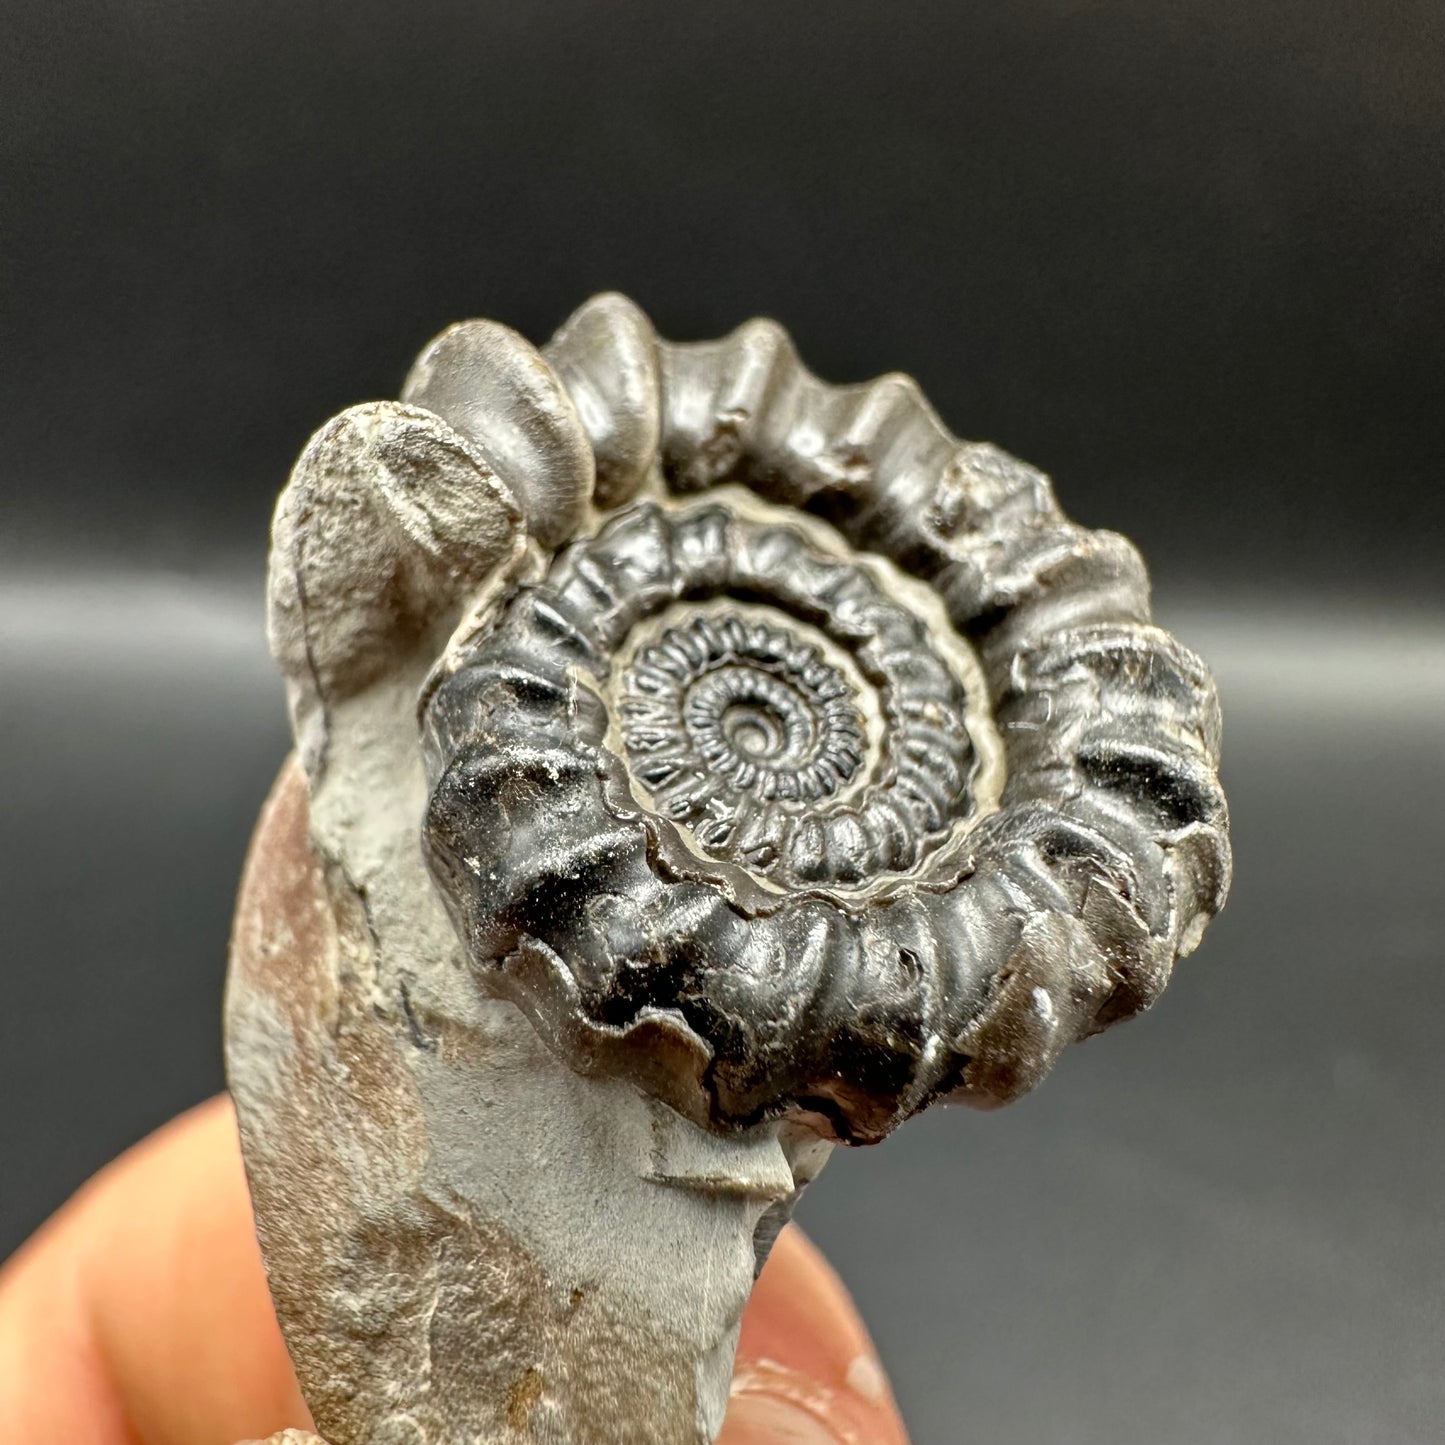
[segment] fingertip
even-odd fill
[[[779,1238],[743,1318],[731,1406],[718,1445],[907,1445],[907,1438],[883,1365],[844,1285],[816,1247],[792,1225]]]

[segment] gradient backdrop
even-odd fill
[[[1445,484],[1445,16],[1436,0],[873,0],[592,0],[264,0],[200,7],[173,0],[8,0],[0,45],[0,1256],[106,1157],[221,1083],[218,1014],[229,912],[248,828],[288,740],[261,629],[260,590],[269,506],[305,436],[344,404],[395,392],[415,350],[453,318],[494,315],[540,340],[591,291],[626,289],[673,338],[715,336],[758,311],[786,321],[813,369],[835,381],[909,369],[960,434],[994,440],[1050,471],[1074,516],[1134,534],[1155,567],[1159,617],[1215,663],[1226,703],[1226,779],[1236,811],[1237,890],[1229,908],[1152,1016],[1072,1053],[1041,1092],[999,1116],[936,1112],[880,1148],[837,1159],[801,1212],[864,1304],[919,1445],[1396,1445],[1445,1439]]]

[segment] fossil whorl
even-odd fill
[[[796,1110],[825,1120],[841,1139],[870,1142],[936,1098],[1002,1103],[1037,1083],[1066,1044],[1148,1006],[1224,899],[1229,874],[1226,809],[1216,778],[1220,716],[1202,663],[1149,621],[1146,571],[1126,539],[1070,524],[1041,474],[990,446],[954,439],[905,376],[834,388],[808,374],[776,324],[755,321],[715,344],[666,344],[631,303],[612,295],[591,301],[526,366],[487,322],[452,328],[425,353],[403,394],[409,411],[439,413],[480,468],[507,480],[533,543],[494,578],[453,637],[424,693],[423,742],[431,791],[423,838],[429,860],[482,986],[512,998],[574,1067],[628,1076],[695,1120],[723,1129]]]

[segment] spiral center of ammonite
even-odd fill
[[[834,796],[859,773],[865,754],[865,729],[852,684],[822,654],[820,647],[799,636],[797,626],[772,625],[735,609],[694,614],[686,623],[663,627],[656,640],[636,650],[620,681],[622,735],[633,769],[675,819],[695,828],[707,848],[725,851],[749,805],[801,806]]]
[[[755,699],[730,704],[720,718],[720,725],[733,749],[748,758],[771,759],[783,753],[789,742],[787,722],[765,699]]]

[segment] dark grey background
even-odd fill
[[[1445,23],[1436,0],[1115,0],[996,3],[500,3],[261,0],[235,7],[9,0],[0,48],[0,1255],[112,1152],[220,1084],[217,1017],[230,905],[249,825],[287,739],[260,628],[260,577],[269,504],[308,431],[343,404],[394,392],[414,351],[447,320],[491,314],[541,338],[591,290],[628,289],[670,336],[713,336],[756,311],[786,320],[815,370],[839,381],[898,367],[914,372],[958,432],[994,439],[1050,470],[1077,517],[1134,533],[1155,565],[1161,618],[1215,661],[1224,693],[1239,872],[1232,904],[1151,1017],[1074,1052],[1041,1093],[999,1116],[933,1114],[879,1149],[838,1159],[803,1210],[868,1312],[919,1445],[1363,1444],[1445,1440],[1445,885],[1445,571]]]

